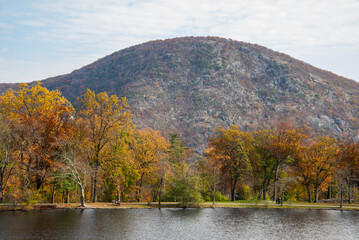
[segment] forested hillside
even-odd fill
[[[99,92],[106,91],[110,94],[115,94],[120,97],[126,96],[134,116],[134,123],[139,127],[149,127],[160,130],[164,136],[174,133],[181,134],[188,146],[200,153],[205,147],[208,138],[218,126],[228,127],[234,124],[245,130],[252,131],[274,126],[278,121],[285,121],[312,132],[331,135],[338,138],[349,136],[359,138],[359,83],[319,69],[284,54],[273,51],[262,46],[215,37],[188,37],[173,39],[153,41],[118,51],[72,73],[44,80],[41,85],[51,90],[57,89],[76,106],[75,99],[84,94],[87,88]],[[1,90],[15,85],[3,84]]]

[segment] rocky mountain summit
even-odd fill
[[[160,130],[166,136],[170,133],[177,133],[183,136],[188,145],[198,151],[205,149],[207,138],[220,126],[238,125],[244,130],[254,130],[272,126],[278,121],[286,121],[301,127],[312,129],[312,131],[337,137],[349,136],[359,138],[359,83],[317,68],[284,54],[273,51],[262,46],[215,37],[187,37],[173,39],[152,41],[116,52],[69,74],[43,80],[43,87],[60,90],[66,98],[73,101],[89,88],[97,92],[106,91],[111,94],[116,94],[120,97],[126,96],[135,115],[134,122],[139,127],[150,127]],[[14,86],[4,83],[0,88],[3,89]]]

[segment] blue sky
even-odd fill
[[[0,0],[0,82],[27,82],[67,73],[90,63],[115,51],[151,40],[187,36],[217,36],[259,44],[290,55],[320,68],[331,71],[339,75],[359,81],[359,0],[214,0],[75,0]]]

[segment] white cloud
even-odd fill
[[[11,25],[2,23],[0,21],[0,29],[10,29],[13,27]]]
[[[54,14],[55,18],[48,19],[53,27],[50,31],[42,33],[45,38],[60,38],[88,43],[99,42],[106,43],[113,42],[113,38],[123,41],[123,45],[132,45],[127,41],[128,35],[136,38],[138,42],[149,39],[176,36],[180,30],[186,35],[210,34],[254,42],[269,43],[275,47],[277,42],[286,42],[292,46],[307,47],[317,47],[329,45],[345,45],[350,44],[359,50],[359,2],[354,0],[344,0],[314,1],[310,0],[294,1],[281,0],[275,1],[260,0],[256,1],[247,0],[237,1],[226,0],[218,1],[203,0],[191,1],[187,0],[177,1],[160,0],[146,1],[103,1],[89,0],[75,1],[64,0],[60,1],[42,1],[35,6],[39,9]]]
[[[38,0],[31,5],[37,15],[30,19],[22,19],[20,23],[35,27],[41,26],[46,21],[48,28],[35,28],[26,38],[35,41],[44,41],[55,45],[61,43],[62,47],[70,46],[70,50],[79,54],[81,59],[88,59],[88,64],[95,59],[89,58],[94,56],[99,57],[132,45],[155,39],[170,38],[180,36],[212,35],[261,44],[270,48],[296,56],[302,56],[306,59],[313,55],[318,58],[327,56],[334,57],[338,54],[359,54],[359,1],[355,0],[227,0],[139,0],[135,1],[127,0]],[[64,50],[63,55],[72,54]],[[357,75],[359,80],[359,71]]]
[[[39,19],[39,21],[27,20],[20,20],[22,21],[18,21],[17,23],[22,25],[34,27],[45,27],[47,25],[44,21],[40,21]]]

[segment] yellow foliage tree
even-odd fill
[[[169,145],[159,131],[157,131],[147,128],[143,130],[136,130],[133,141],[131,147],[133,153],[136,166],[139,176],[137,183],[137,201],[141,201],[142,197],[141,192],[144,181],[145,175],[148,179],[148,181],[155,181],[154,178],[163,176],[165,166],[163,162],[166,158],[167,160],[166,151]],[[161,173],[159,174],[153,174],[155,173]]]
[[[97,202],[97,192],[98,172],[106,149],[109,145],[116,137],[117,132],[125,129],[129,129],[133,127],[132,120],[132,114],[130,113],[126,98],[124,97],[120,99],[115,95],[108,96],[107,92],[103,92],[98,94],[88,89],[81,101],[81,107],[79,113],[87,122],[88,132],[88,138],[91,145],[90,150],[90,160],[94,169],[94,174],[92,184],[92,201]]]
[[[38,83],[31,88],[26,84],[20,84],[17,91],[9,90],[0,96],[0,110],[2,114],[8,118],[12,119],[12,124],[11,129],[19,136],[18,147],[21,154],[22,165],[28,175],[25,179],[24,185],[28,185],[28,183],[33,183],[38,190],[43,184],[50,172],[49,170],[56,165],[54,161],[58,148],[57,143],[57,139],[65,137],[67,132],[71,130],[71,120],[74,110],[70,102],[61,96],[61,92],[57,91],[49,91]]]

